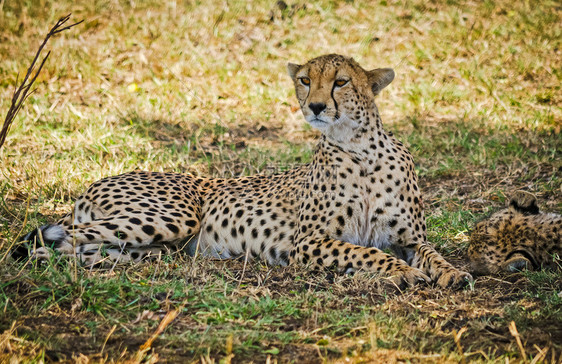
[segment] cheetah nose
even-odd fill
[[[315,115],[319,115],[322,111],[326,109],[326,104],[324,103],[311,103],[310,102],[309,107],[313,112]]]

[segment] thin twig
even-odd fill
[[[247,249],[246,252],[244,260],[244,263],[242,271],[238,284],[238,288],[240,288],[241,284],[245,274],[247,263],[249,259],[249,255],[250,249]]]
[[[117,327],[117,325],[114,325],[110,330],[108,334],[107,334],[104,342],[100,352],[100,356],[103,355],[104,350],[108,341],[111,336],[115,331]]]
[[[461,355],[461,362],[462,364],[466,364],[465,354],[464,354],[460,341],[461,336],[466,330],[467,332],[467,327],[462,327],[459,331],[453,330],[453,337],[460,355]]]
[[[69,19],[71,14],[61,17],[48,33],[37,51],[33,60],[22,82],[14,90],[12,97],[11,104],[3,123],[2,128],[0,131],[0,149],[3,146],[11,125],[16,116],[22,107],[25,100],[36,90],[30,90],[36,80],[51,52],[49,51],[45,57],[42,60],[33,76],[32,76],[37,60],[38,60],[43,49],[51,37],[59,33],[69,29],[83,22],[83,20],[67,26],[62,27]],[[18,84],[19,74],[16,79],[16,85]]]
[[[521,341],[520,334],[519,334],[514,321],[511,321],[509,325],[509,330],[511,334],[515,339],[521,353],[522,358],[524,362],[524,363],[528,363],[526,353]]]
[[[146,342],[140,347],[139,352],[146,352],[151,348],[152,344],[165,329],[177,316],[183,308],[181,305],[179,308],[167,312],[163,319],[161,321],[159,325],[156,330],[150,338],[146,340]]]
[[[539,352],[538,353],[531,362],[531,364],[535,364],[543,360],[546,356],[550,348],[547,345],[546,347],[542,349],[535,344],[534,345],[535,349]]]

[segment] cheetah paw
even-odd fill
[[[430,283],[431,279],[422,271],[418,269],[408,266],[404,266],[406,267],[401,267],[399,271],[393,272],[392,276],[389,279],[394,283],[401,289],[407,287],[411,287],[417,285],[421,285]]]
[[[443,288],[447,288],[458,289],[462,288],[469,284],[469,283],[474,281],[473,277],[469,273],[453,268],[445,271],[440,274],[437,280],[437,285]]]

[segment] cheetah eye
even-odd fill
[[[343,79],[339,79],[337,80],[336,80],[334,84],[336,84],[334,85],[338,87],[342,87],[349,82],[347,81],[349,80]]]
[[[303,77],[299,78],[300,81],[303,85],[308,86],[310,85],[310,78],[306,77]]]

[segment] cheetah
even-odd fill
[[[468,253],[473,272],[478,275],[495,274],[503,271],[514,272],[526,269],[539,269],[543,267],[561,268],[562,246],[562,216],[554,213],[540,213],[535,195],[525,191],[516,191],[510,200],[508,208],[495,213],[489,219],[479,222],[472,233]]]
[[[301,264],[316,268],[325,267],[344,272],[360,270],[380,272],[397,284],[404,286],[433,282],[442,287],[460,287],[472,279],[469,273],[459,270],[445,260],[427,241],[422,199],[412,157],[404,145],[384,129],[374,100],[375,96],[393,80],[395,75],[393,69],[383,68],[367,71],[351,58],[333,54],[315,58],[302,65],[289,63],[288,68],[303,115],[309,124],[322,133],[310,163],[280,173],[223,179],[199,177],[188,174],[160,173],[137,171],[102,179],[91,185],[75,203],[73,211],[55,224],[43,226],[26,235],[29,253],[36,258],[48,258],[51,248],[63,255],[76,256],[86,264],[96,264],[105,259],[136,262],[148,256],[160,255],[188,244],[187,250],[213,258],[258,257],[273,265]]]

